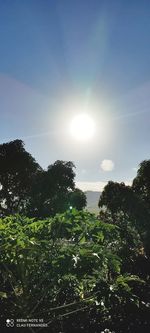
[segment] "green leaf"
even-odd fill
[[[6,292],[0,292],[0,298],[7,298],[7,296]]]
[[[84,235],[80,240],[80,242],[78,243],[82,244],[86,242],[86,239]]]

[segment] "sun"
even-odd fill
[[[88,114],[84,113],[83,114],[79,114],[75,116],[72,120],[70,124],[70,132],[72,137],[76,140],[84,142],[89,141],[94,136],[95,130],[95,124],[93,119]]]

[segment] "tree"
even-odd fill
[[[39,178],[39,174],[34,183],[32,190],[31,200],[28,209],[29,215],[44,218],[42,217],[54,216],[56,213],[65,211],[69,205],[68,196],[71,190],[74,190],[75,186],[74,177],[75,179],[75,174],[73,169],[74,165],[71,161],[67,162],[58,160],[53,164],[49,166],[47,171],[42,171]]]
[[[99,206],[101,210],[105,207],[105,213],[100,211],[100,216],[107,215],[106,219],[107,223],[109,221],[107,218],[109,214],[112,219],[114,223],[118,224],[120,214],[120,217],[123,213],[127,221],[129,219],[136,228],[141,235],[145,248],[147,254],[150,254],[150,247],[149,243],[150,231],[150,212],[148,208],[148,202],[150,202],[148,196],[148,173],[147,176],[147,190],[145,185],[142,186],[143,183],[141,181],[141,177],[138,176],[133,182],[133,186],[127,186],[123,183],[117,183],[110,181],[108,183],[105,187],[100,197],[99,202]],[[143,199],[146,195],[147,200]],[[140,183],[140,188],[138,187]],[[143,177],[145,179],[144,174]]]
[[[144,227],[143,233],[145,248],[147,253],[150,256],[150,209],[150,160],[145,160],[141,162],[139,168],[137,172],[137,175],[133,181],[132,188],[133,192],[139,197],[141,201],[143,206],[144,206],[143,219],[141,219],[141,224],[143,224],[145,215],[147,217],[146,224],[147,225],[144,224],[145,229]]]
[[[63,212],[68,208],[70,199],[69,195],[75,188],[75,184],[74,180],[75,176],[74,169],[74,165],[71,161],[67,162],[58,160],[53,164],[48,166],[48,170],[43,170],[34,159],[24,148],[24,143],[20,140],[16,140],[11,142],[0,145],[0,216],[4,216],[16,213],[26,214],[26,216],[43,218],[47,216],[52,216],[59,212]],[[80,207],[84,206],[84,197],[82,194],[82,203]],[[78,196],[80,192],[80,201],[81,199],[81,192],[78,191]]]
[[[46,176],[47,186],[45,190],[46,198],[49,208],[53,216],[54,215],[59,212],[63,212],[67,209],[68,203],[68,194],[70,190],[74,190],[75,186],[74,177],[75,179],[75,174],[73,169],[75,168],[74,164],[71,161],[67,162],[58,160],[53,164],[49,166],[47,172]]]
[[[131,202],[132,194],[132,189],[128,186],[127,186],[123,183],[119,183],[111,181],[110,180],[106,186],[105,186],[103,191],[100,197],[98,205],[100,207],[104,206],[108,208],[107,209],[111,211],[112,214],[114,214],[119,211],[122,210],[124,210],[124,208],[129,206]]]
[[[74,191],[70,192],[68,196],[68,200],[70,205],[71,206],[77,209],[77,210],[81,210],[86,207],[87,202],[86,195],[83,191],[77,188]]]
[[[110,211],[115,221],[115,215],[119,212],[123,212],[127,215],[133,220],[136,220],[140,228],[141,222],[140,224],[141,218],[144,219],[144,226],[147,222],[147,214],[145,217],[145,207],[139,196],[135,193],[134,194],[132,187],[128,186],[127,186],[122,182],[123,183],[112,182],[114,181],[109,181],[107,185],[105,186],[103,191],[100,197],[98,205],[102,208],[104,206]]]
[[[150,160],[143,160],[145,161],[141,162],[139,168],[137,172],[137,176],[134,178],[132,186],[133,191],[143,200],[146,205],[148,210],[150,211]]]
[[[0,216],[12,214],[18,212],[22,213],[26,211],[27,203],[28,205],[29,195],[34,179],[41,171],[41,168],[32,156],[24,149],[24,143],[20,140],[17,140],[6,143],[0,145],[0,187],[1,185],[0,192]]]

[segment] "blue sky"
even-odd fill
[[[0,0],[0,129],[0,143],[19,138],[23,139],[26,148],[44,168],[58,159],[71,160],[76,164],[77,185],[84,189],[100,189],[109,180],[131,182],[136,174],[136,169],[141,161],[149,158],[150,124],[150,2],[142,0],[121,1],[103,0],[28,0],[24,1],[16,0]],[[69,123],[76,113],[79,114],[84,108],[88,104],[88,111],[96,124],[96,131],[95,136],[90,142],[82,144],[71,139],[69,132]],[[113,161],[113,167],[108,171],[106,166],[109,160]]]

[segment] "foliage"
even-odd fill
[[[11,142],[0,145],[0,206],[0,216],[12,214],[18,212],[25,212],[26,202],[29,197],[29,193],[35,176],[41,171],[40,167],[29,153],[25,151],[23,143],[21,140],[16,140]]]
[[[110,181],[108,183],[105,187],[100,197],[99,202],[99,206],[101,210],[100,215],[104,213],[105,216],[107,210],[107,217],[109,213],[109,217],[113,220],[113,223],[118,223],[119,219],[118,216],[123,214],[125,219],[130,220],[133,226],[135,226],[140,234],[144,244],[145,250],[148,256],[150,255],[150,245],[149,241],[150,237],[150,207],[149,209],[150,195],[149,187],[150,181],[150,161],[143,161],[140,166],[137,177],[133,181],[133,186],[127,186],[123,183],[119,183]]]
[[[133,188],[134,192],[138,194],[142,199],[146,205],[148,210],[150,211],[150,160],[143,160],[145,161],[141,162],[139,168],[137,172],[137,175],[133,181],[132,190]]]
[[[75,174],[73,169],[75,165],[71,162],[60,161],[58,160],[53,164],[49,166],[47,171],[43,171],[41,175],[37,177],[33,187],[32,188],[31,199],[28,206],[27,210],[29,216],[33,217],[34,216],[42,218],[44,217],[53,216],[57,213],[65,211],[69,205],[69,200],[68,196],[70,192],[74,190],[75,186],[74,180]]]
[[[81,190],[77,188],[75,189],[68,194],[68,200],[70,204],[70,206],[71,206],[77,209],[77,210],[81,210],[86,207],[87,201],[86,194]]]
[[[150,324],[149,312],[150,308],[150,242],[150,161],[142,161],[132,186],[127,186],[123,183],[108,182],[99,200],[100,213],[98,217],[82,210],[86,204],[85,194],[80,190],[75,188],[74,177],[75,179],[74,166],[73,162],[57,161],[46,170],[42,169],[25,149],[21,140],[16,140],[0,146],[0,205],[1,255],[1,287],[0,294],[3,318],[44,318],[49,327],[43,332],[68,333],[84,332],[89,333],[124,333],[128,332],[137,333],[148,333]]]
[[[8,317],[8,312],[10,318],[44,318],[49,324],[48,331],[69,333],[74,332],[98,333],[107,330],[118,333],[133,332],[148,332],[148,317],[149,305],[148,297],[149,293],[147,280],[142,279],[125,268],[124,263],[126,256],[124,251],[132,242],[132,247],[127,253],[128,259],[134,260],[133,251],[138,256],[141,247],[140,238],[136,244],[134,232],[129,224],[126,232],[128,236],[125,241],[125,231],[119,226],[103,222],[90,213],[73,209],[45,220],[36,220],[21,216],[10,216],[0,220],[1,224],[1,246],[2,260],[1,264],[2,272],[0,295],[2,299],[3,314],[4,318]],[[142,295],[141,291],[146,290]]]
[[[48,170],[43,170],[29,153],[24,148],[24,143],[20,140],[16,140],[11,142],[0,145],[0,216],[7,216],[11,214],[19,213],[31,217],[35,217],[42,218],[52,216],[59,212],[64,212],[69,206],[71,201],[71,205],[79,209],[83,209],[86,205],[86,199],[83,192],[75,188],[75,184],[74,180],[75,176],[74,169],[74,165],[71,161],[67,162],[58,160],[53,164],[48,166]]]
[[[111,213],[115,221],[115,219],[116,213],[121,212],[123,212],[130,217],[133,221],[133,223],[136,223],[140,228],[140,225],[142,229],[141,220],[142,218],[142,222],[144,218],[144,225],[147,224],[147,214],[145,214],[145,208],[144,204],[141,199],[137,194],[133,192],[132,188],[129,186],[127,186],[123,183],[119,183],[111,181],[109,181],[107,185],[105,187],[100,197],[99,202],[99,207],[105,206]]]

